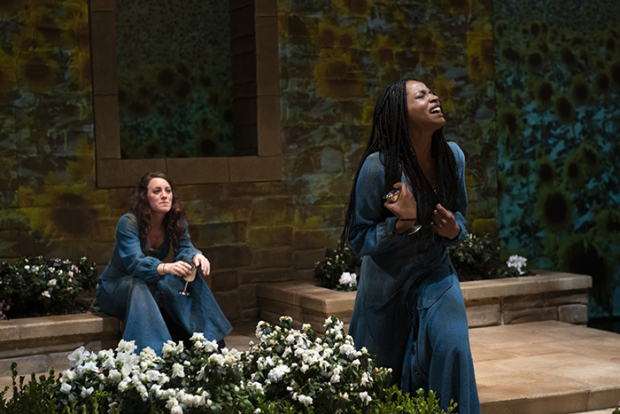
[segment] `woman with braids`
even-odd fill
[[[111,260],[100,277],[97,298],[102,311],[125,321],[124,340],[135,340],[138,352],[148,346],[160,356],[164,342],[171,340],[188,339],[193,332],[200,332],[209,340],[222,341],[232,328],[220,309],[207,285],[199,274],[193,281],[187,284],[188,295],[181,295],[186,285],[183,276],[189,276],[193,269],[192,264],[206,275],[210,273],[210,263],[200,251],[193,247],[188,233],[184,207],[174,190],[174,186],[162,172],[152,172],[144,175],[130,197],[130,212],[121,217],[116,229],[116,241]],[[164,263],[172,245],[174,257],[171,263]]]
[[[393,368],[393,381],[412,394],[420,388],[437,392],[444,410],[452,399],[458,403],[459,414],[480,414],[480,409],[468,336],[468,327],[464,303],[457,276],[446,251],[446,247],[458,245],[466,235],[465,219],[467,200],[464,176],[465,162],[463,153],[455,143],[445,141],[442,131],[445,121],[439,99],[420,81],[402,80],[387,87],[376,102],[370,139],[357,171],[347,213],[341,244],[347,242],[358,255],[364,255],[359,285],[349,332],[358,347],[364,347],[377,356],[378,365]]]

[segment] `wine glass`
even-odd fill
[[[186,281],[184,290],[178,290],[178,293],[184,296],[190,297],[190,292],[187,292],[186,288],[187,290],[188,283],[194,281],[197,272],[197,268],[194,264],[192,267],[191,271],[189,275],[182,277]]]

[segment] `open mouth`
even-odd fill
[[[442,113],[441,108],[442,107],[438,106],[430,110],[430,113],[434,114],[438,113]]]

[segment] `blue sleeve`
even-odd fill
[[[191,242],[190,237],[188,231],[188,224],[184,221],[183,223],[184,229],[178,245],[174,247],[174,252],[175,256],[173,261],[184,261],[188,263],[192,263],[193,257],[197,254],[201,254],[201,251],[195,248]]]
[[[456,222],[460,229],[459,235],[453,239],[442,238],[443,245],[447,247],[458,246],[468,234],[465,217],[467,210],[467,196],[465,180],[465,158],[463,153],[456,143],[452,142],[448,142],[454,154],[457,167],[457,172],[459,181],[458,186],[458,191],[455,209],[452,212],[455,218]]]
[[[383,192],[385,184],[384,168],[377,152],[367,157],[361,169],[356,185],[355,213],[353,217],[349,237],[349,245],[354,252],[359,255],[375,255],[389,251],[407,239],[406,234],[401,235],[397,234],[395,226],[398,219],[390,213],[383,206]]]
[[[130,275],[140,278],[148,282],[158,282],[161,276],[157,272],[157,266],[163,262],[154,257],[147,257],[143,252],[141,246],[137,221],[133,215],[127,214],[120,219],[116,229],[116,240],[119,254],[124,266]]]

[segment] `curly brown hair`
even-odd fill
[[[130,208],[130,212],[137,218],[140,238],[145,240],[151,229],[150,221],[151,217],[151,208],[147,196],[149,182],[154,178],[160,178],[166,180],[170,185],[172,192],[172,204],[170,210],[165,216],[163,223],[165,229],[165,233],[169,236],[173,246],[176,248],[185,230],[186,220],[185,207],[179,196],[175,191],[175,187],[171,180],[162,172],[149,172],[144,175],[138,184],[133,190],[129,200]]]

